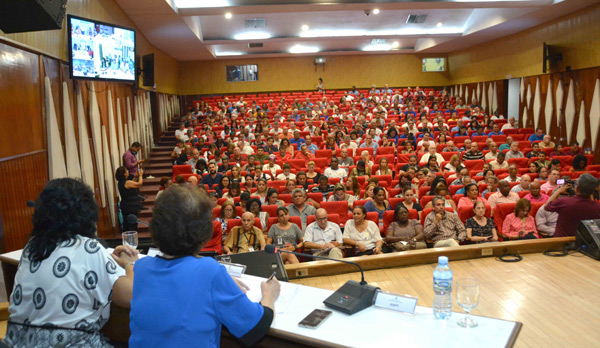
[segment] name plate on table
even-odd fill
[[[376,295],[374,306],[388,309],[404,313],[414,314],[416,307],[418,299],[417,297],[389,292],[385,291],[379,291]]]
[[[233,277],[240,278],[245,271],[246,269],[246,265],[223,262],[220,262],[226,269],[229,275]]]

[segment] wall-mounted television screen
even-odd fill
[[[446,58],[423,58],[422,61],[423,68],[422,72],[435,72],[446,71]]]
[[[136,81],[136,70],[135,57],[136,53],[135,30],[84,18],[68,15],[67,21],[68,25],[68,31],[70,66],[70,78],[78,78],[127,82],[132,83]]]
[[[227,82],[250,81],[258,81],[258,69],[257,65],[235,65],[233,66],[226,66],[226,72]]]

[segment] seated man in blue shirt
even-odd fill
[[[533,142],[538,141],[543,141],[543,139],[545,135],[542,128],[537,128],[535,133],[534,134],[530,136],[528,140],[533,143]]]
[[[214,186],[219,185],[224,174],[217,172],[217,167],[215,162],[211,161],[208,166],[209,175],[204,176],[200,182],[204,185],[208,185],[208,190],[210,190],[214,189]]]
[[[301,138],[300,137],[300,132],[297,130],[293,132],[293,137],[294,138],[290,139],[290,144],[295,145],[297,146],[297,150],[300,150],[301,146],[306,143],[305,139]]]
[[[494,123],[492,130],[493,131],[488,132],[488,137],[490,137],[494,135],[504,135],[504,133],[500,131],[500,128],[498,124]]]

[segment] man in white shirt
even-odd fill
[[[429,153],[426,154],[422,156],[420,162],[418,162],[422,165],[427,164],[431,156],[435,157],[438,164],[440,167],[444,160],[443,156],[440,154],[436,152],[436,146],[430,146],[429,149]]]
[[[509,176],[508,176],[503,180],[507,180],[510,183],[519,182],[521,181],[521,177],[518,176],[518,169],[516,165],[517,164],[512,164],[508,166],[508,170]]]
[[[343,259],[343,253],[340,248],[343,243],[342,233],[340,227],[336,224],[327,220],[327,211],[321,208],[316,211],[315,215],[316,221],[307,226],[303,238],[305,249],[312,250],[313,255],[328,257],[336,259]]]
[[[498,148],[496,143],[494,142],[493,141],[490,145],[489,150],[490,150],[484,157],[484,158],[486,161],[491,160],[496,160],[498,155]]]
[[[179,129],[178,128],[175,132],[175,136],[177,140],[182,140],[185,144],[189,139],[189,137],[188,137],[186,128],[184,123],[181,123]]]
[[[510,117],[508,123],[504,124],[500,131],[503,132],[508,129],[517,129],[517,126],[516,121],[514,117]]]
[[[254,154],[254,150],[251,146],[247,145],[245,141],[241,138],[240,139],[237,144],[240,150],[240,153],[248,156]]]
[[[422,146],[424,142],[428,142],[430,145],[430,147],[435,147],[436,145],[434,141],[430,139],[430,134],[427,132],[423,134],[423,138],[417,144],[417,146]]]
[[[329,167],[324,171],[324,175],[328,178],[339,178],[343,180],[347,175],[347,173],[345,169],[339,167],[339,161],[337,157],[332,157],[331,161],[330,162],[330,167]]]
[[[530,182],[531,184],[531,179],[529,175],[525,174],[526,175],[521,176],[520,180],[519,185],[515,185],[511,190],[513,192],[517,193],[523,191],[529,190]]]
[[[519,150],[519,145],[518,141],[513,141],[510,146],[510,150],[507,152],[505,157],[507,160],[513,158],[523,158],[524,156],[522,152],[520,151]]]

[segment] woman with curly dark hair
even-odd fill
[[[146,257],[137,262],[134,295],[131,303],[130,320],[131,334],[129,344],[131,348],[154,346],[190,347],[200,345],[219,346],[222,326],[248,346],[253,345],[267,333],[273,318],[274,304],[279,295],[279,283],[276,278],[261,284],[262,296],[260,303],[251,302],[241,289],[244,285],[235,281],[222,266],[210,257],[198,257],[198,253],[212,237],[212,209],[210,200],[196,189],[176,186],[169,189],[156,201],[150,228],[153,240],[164,255],[157,257]]]
[[[33,346],[41,347],[62,346],[112,347],[99,331],[108,320],[111,300],[120,306],[128,308],[131,299],[133,279],[133,266],[138,254],[133,248],[119,245],[111,256],[96,238],[96,226],[98,219],[98,207],[91,189],[80,181],[65,178],[49,181],[35,203],[33,217],[33,228],[30,239],[25,247],[18,267],[10,300],[10,315],[5,340],[16,347]]]
[[[115,171],[115,177],[118,183],[118,188],[121,199],[119,203],[123,218],[123,231],[137,231],[137,223],[129,223],[127,218],[129,215],[133,215],[137,216],[142,207],[138,190],[143,184],[143,171],[140,167],[132,181],[129,178],[129,172],[123,165]]]

